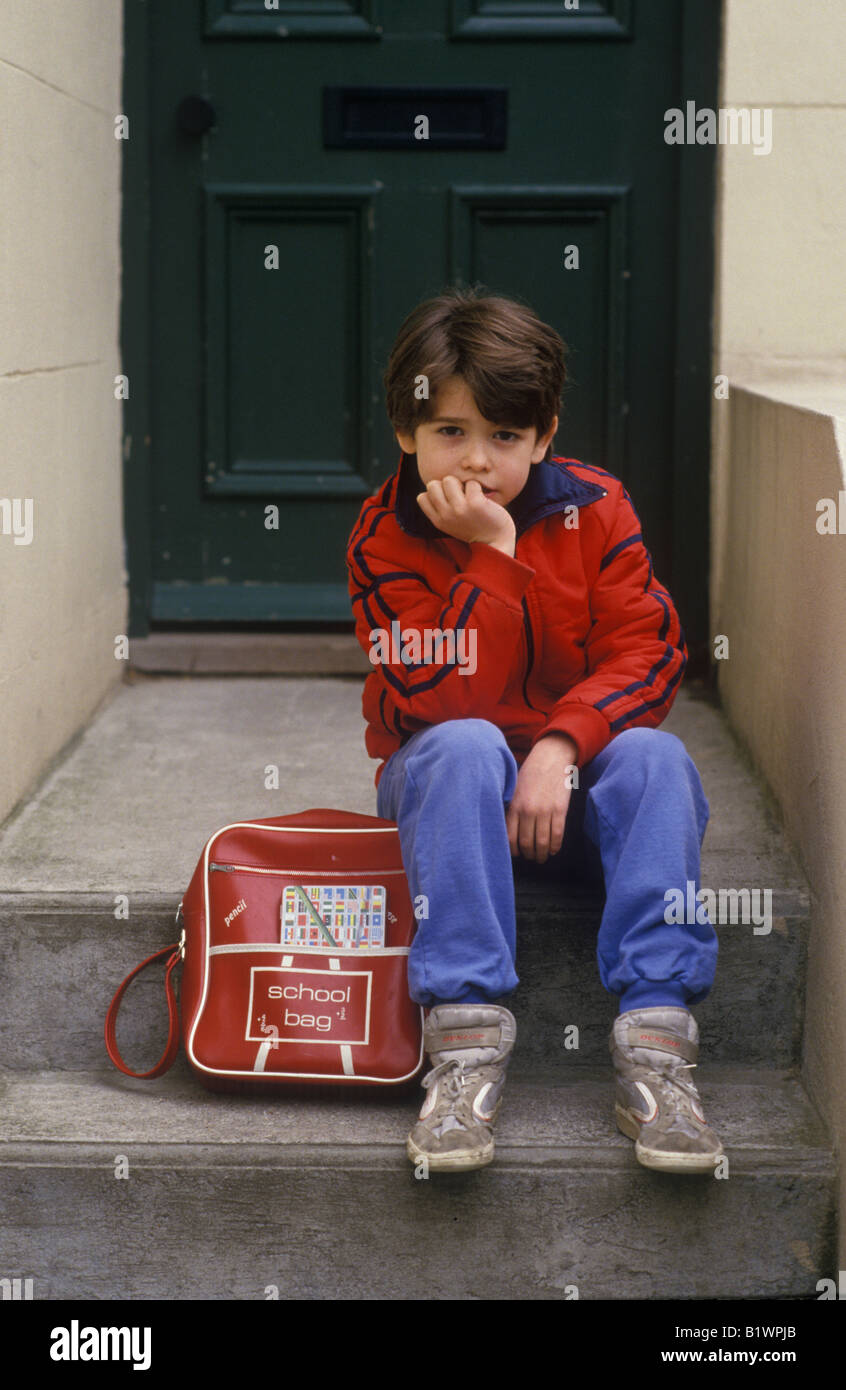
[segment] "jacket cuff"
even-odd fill
[[[462,577],[474,584],[484,591],[497,597],[519,604],[535,573],[533,568],[484,542],[468,542],[470,557],[468,563],[462,570]]]
[[[546,726],[533,739],[532,746],[547,734],[557,731],[567,735],[578,745],[577,766],[582,767],[593,759],[610,742],[611,736],[609,724],[603,715],[591,706],[577,702],[559,704]]]

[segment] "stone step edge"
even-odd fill
[[[49,915],[80,916],[105,919],[125,928],[127,922],[144,914],[157,920],[167,918],[175,924],[176,909],[190,881],[190,873],[183,889],[174,892],[132,889],[127,893],[125,887],[107,888],[82,892],[51,890],[0,891],[0,918],[6,915],[37,917]],[[534,902],[568,913],[600,911],[603,894],[601,888],[591,889],[580,884],[560,885],[535,877],[519,878],[514,881],[517,903],[529,907]],[[811,894],[787,881],[781,885],[771,884],[773,916],[794,920],[810,919]],[[131,919],[119,919],[114,916],[114,897],[125,894],[129,900]],[[709,888],[707,874],[703,872],[702,887]]]
[[[213,1169],[283,1171],[333,1168],[354,1171],[413,1169],[402,1146],[396,1143],[338,1144],[264,1144],[230,1143],[208,1144],[181,1142],[161,1144],[122,1140],[119,1153],[127,1156],[131,1168],[178,1170]],[[495,1160],[488,1170],[540,1170],[565,1173],[588,1171],[630,1172],[632,1176],[646,1173],[649,1178],[694,1185],[695,1176],[716,1182],[710,1175],[652,1174],[636,1161],[633,1146],[618,1147],[602,1143],[565,1147],[510,1141],[497,1141]],[[729,1181],[739,1178],[796,1177],[835,1182],[837,1170],[834,1154],[825,1148],[809,1148],[731,1145]],[[114,1176],[116,1142],[42,1141],[0,1143],[0,1171],[39,1168],[100,1169]],[[474,1174],[436,1174],[438,1179],[466,1179]]]
[[[151,1094],[154,1087],[179,1087],[195,1090],[198,1096],[213,1096],[217,1094],[203,1087],[181,1050],[171,1069],[160,1078],[150,1080],[124,1075],[104,1058],[104,1065],[75,1070],[32,1068],[7,1069],[0,1066],[0,1097],[3,1083],[52,1084],[73,1081],[78,1084],[107,1082],[123,1090]],[[697,1068],[697,1075],[707,1068],[707,1083],[728,1087],[776,1085],[801,1088],[804,1100],[812,1105],[805,1089],[800,1067],[793,1065],[744,1064],[733,1061],[710,1062],[703,1056]],[[519,1080],[527,1087],[562,1089],[602,1083],[612,1075],[610,1056],[607,1065],[586,1064],[576,1072],[549,1065],[533,1068],[531,1077],[523,1076]],[[337,1095],[330,1098],[352,1102],[358,1094],[367,1098],[368,1092],[339,1084]],[[391,1088],[384,1088],[368,1093],[372,1096],[391,1095]],[[313,1095],[317,1100],[323,1092],[321,1088],[314,1088]],[[398,1086],[392,1093],[402,1094]],[[235,1096],[229,1099],[250,1098]]]
[[[87,1092],[102,1091],[104,1107],[112,1096],[131,1107],[133,1093],[145,1103],[196,1106],[199,1120],[212,1108],[219,1110],[215,1119],[237,1131],[197,1140],[180,1138],[152,1141],[135,1137],[130,1131],[144,1119],[114,1118],[115,1132],[103,1139],[77,1134],[59,1138],[49,1137],[50,1109],[33,1123],[40,1136],[3,1138],[0,1117],[0,1164],[22,1147],[28,1153],[39,1146],[52,1153],[80,1147],[114,1155],[116,1146],[207,1152],[259,1150],[279,1154],[301,1149],[305,1152],[396,1151],[397,1134],[383,1141],[373,1135],[373,1127],[412,1120],[420,1104],[420,1089],[413,1083],[393,1092],[321,1090],[312,1093],[233,1096],[207,1092],[182,1058],[176,1070],[151,1083],[111,1071],[0,1074],[3,1114],[16,1124],[16,1104],[38,1113],[37,1092],[55,1090],[47,1102],[55,1117],[74,1112]],[[729,1155],[757,1153],[787,1156],[793,1165],[804,1156],[829,1168],[836,1162],[829,1134],[796,1069],[788,1069],[714,1064],[698,1079],[707,1114],[725,1114],[730,1127],[722,1135]],[[511,1075],[507,1089],[511,1099],[528,1108],[537,1096],[547,1101],[556,1095],[574,1115],[595,1113],[598,1101],[610,1128],[597,1142],[563,1136],[550,1143],[549,1134],[537,1142],[509,1133],[501,1136],[502,1149],[523,1152],[631,1153],[631,1144],[613,1126],[613,1070],[609,1067],[584,1067],[578,1074],[536,1070],[530,1075]],[[341,1129],[360,1106],[365,1137],[353,1141],[319,1134],[302,1141],[292,1130],[252,1141],[240,1137],[251,1106],[287,1105],[316,1113],[320,1122]],[[792,1137],[774,1141],[768,1131],[779,1124],[777,1109],[772,1123],[757,1121],[758,1140],[729,1137],[738,1132],[737,1121],[730,1123],[731,1112],[745,1109],[751,1099],[755,1111],[774,1092],[796,1115]],[[743,1105],[729,1103],[732,1093],[746,1092]],[[334,1112],[329,1117],[320,1116],[321,1101]],[[130,1132],[121,1135],[122,1123]]]

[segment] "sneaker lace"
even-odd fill
[[[681,1075],[682,1071],[692,1071],[697,1063],[684,1063],[675,1058],[668,1058],[666,1063],[649,1069],[660,1076],[668,1085],[666,1096],[669,1102],[676,1111],[683,1107],[683,1097],[701,1104],[700,1097],[692,1078]]]
[[[443,1094],[453,1100],[459,1100],[465,1087],[478,1076],[476,1070],[468,1065],[466,1061],[453,1058],[436,1065],[423,1079],[422,1086],[426,1089],[430,1088],[442,1076],[444,1080]]]

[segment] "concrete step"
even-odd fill
[[[564,1058],[559,1068],[508,1082],[494,1165],[482,1172],[416,1180],[403,1145],[420,1097],[260,1098],[214,1096],[199,1088],[182,1059],[166,1079],[147,1084],[107,1073],[4,1074],[0,1125],[0,1242],[6,1274],[33,1278],[35,1299],[264,1299],[275,1287],[281,1299],[567,1299],[594,1299],[813,1298],[817,1280],[835,1269],[833,1239],[834,1163],[818,1119],[795,1076],[780,1071],[709,1067],[699,1079],[706,1111],[723,1138],[729,1160],[728,1178],[662,1176],[639,1167],[630,1142],[614,1128],[611,1071],[574,1068]]]
[[[155,631],[145,638],[134,638],[130,643],[130,664],[133,671],[148,674],[189,674],[193,676],[291,675],[336,676],[355,675],[366,676],[373,668],[354,633],[329,631],[313,632],[293,631],[229,632]]]
[[[360,682],[354,679],[236,678],[154,678],[121,686],[39,786],[0,829],[0,893],[65,893],[182,895],[207,836],[231,820],[286,814],[321,805],[376,815],[375,769],[364,748]],[[780,831],[774,807],[747,765],[720,711],[686,686],[661,728],[680,737],[700,770],[712,815],[705,838],[702,883],[711,887],[769,887],[779,894],[784,912],[807,902],[807,888]],[[268,765],[279,769],[279,787],[267,787]]]
[[[103,1065],[103,1028],[106,1010],[119,983],[138,962],[179,936],[173,920],[178,897],[132,894],[129,920],[116,920],[111,895],[0,894],[0,985],[6,1003],[0,1023],[0,1058],[9,1070],[60,1069],[85,1070]],[[604,1065],[608,1058],[608,1035],[617,1006],[600,984],[594,951],[603,895],[573,884],[563,892],[551,880],[517,879],[518,969],[522,984],[507,1001],[518,1021],[517,1065],[542,1066],[566,1050],[568,1065]],[[695,1011],[701,1030],[703,1060],[786,1066],[799,1062],[807,919],[797,913],[777,919],[769,936],[754,936],[751,926],[719,926],[720,963],[714,991]],[[152,967],[133,984],[120,1013],[119,1044],[136,1070],[144,1070],[160,1056],[166,1019],[161,967]],[[579,1035],[564,1030],[575,1024]]]
[[[608,1055],[608,1035],[618,1006],[600,984],[596,955],[596,942],[603,897],[587,890],[567,889],[564,903],[549,881],[518,882],[517,904],[519,988],[507,1003],[516,1016],[522,1054],[536,1066],[565,1045],[565,1027],[578,1027],[578,1055],[588,1065],[605,1062]],[[755,935],[752,926],[718,924],[719,954],[716,982],[708,998],[694,1008],[700,1031],[703,1058],[749,1065],[792,1066],[801,1061],[804,988],[809,920],[802,903],[785,895],[769,935]],[[568,1034],[570,1048],[575,1035]]]

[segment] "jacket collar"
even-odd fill
[[[589,505],[607,492],[603,487],[575,477],[561,460],[545,459],[532,466],[523,489],[508,505],[507,509],[514,520],[518,536],[537,521],[570,505],[580,506]],[[416,496],[425,489],[418,470],[416,454],[403,453],[400,460],[396,499],[396,513],[401,528],[410,534],[430,538],[443,538],[444,534],[423,514],[416,501]]]

